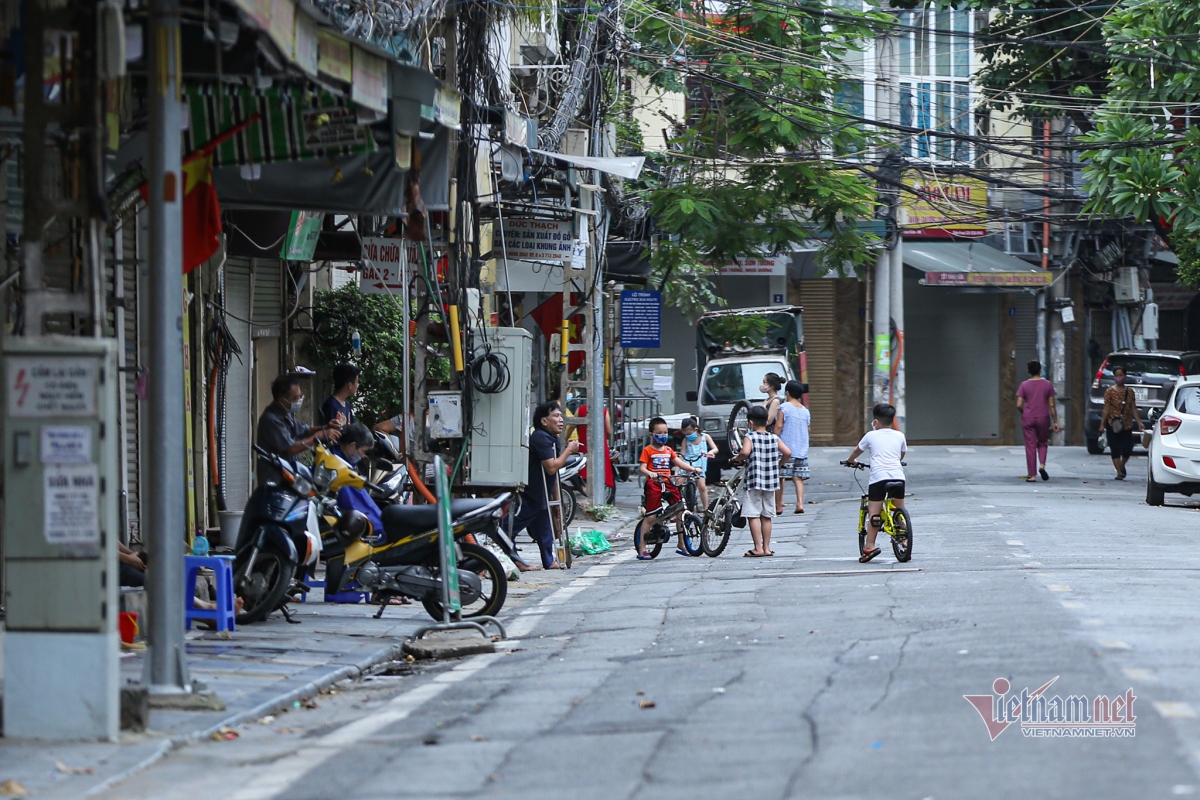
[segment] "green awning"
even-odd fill
[[[356,104],[328,92],[273,88],[263,91],[230,86],[219,92],[214,84],[185,86],[185,100],[190,112],[190,125],[184,135],[184,152],[191,152],[255,114],[261,117],[215,150],[214,167],[267,163],[368,154],[378,149],[370,129],[358,123]]]

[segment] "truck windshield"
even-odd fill
[[[765,399],[765,395],[760,389],[765,375],[771,371],[784,376],[786,372],[783,365],[775,362],[751,362],[747,363],[731,363],[713,366],[706,368],[702,401],[706,405],[732,404],[744,399],[753,401]]]

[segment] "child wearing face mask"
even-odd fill
[[[681,422],[681,430],[684,436],[683,459],[691,466],[704,472],[706,459],[716,457],[718,451],[715,443],[711,436],[700,431],[698,420],[694,417],[690,417]],[[700,477],[697,482],[702,508],[708,508],[708,495],[705,477]]]
[[[668,445],[669,438],[667,421],[660,417],[654,417],[650,422],[651,443],[644,448],[639,458],[639,471],[646,479],[644,500],[645,516],[639,526],[635,540],[639,560],[647,560],[651,558],[646,552],[645,536],[653,526],[661,510],[681,500],[681,490],[670,481],[673,466],[687,472],[701,472],[696,468],[691,466]],[[679,552],[686,556],[681,543]]]

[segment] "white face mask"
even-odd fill
[[[302,410],[303,406],[303,397],[301,399],[291,404],[290,408],[291,414],[297,414]]]

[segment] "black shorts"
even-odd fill
[[[1112,458],[1127,458],[1131,457],[1134,446],[1134,432],[1131,430],[1125,430],[1120,433],[1115,433],[1108,429],[1106,433],[1107,439],[1110,449]]]
[[[899,480],[883,480],[869,485],[868,492],[868,500],[877,502],[882,501],[888,497],[895,499],[904,499],[905,495],[905,481]]]

